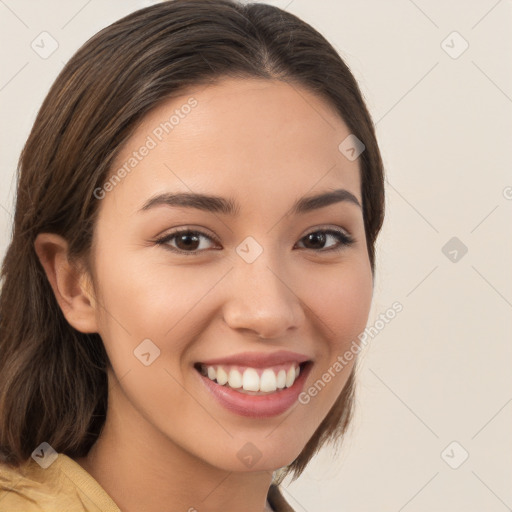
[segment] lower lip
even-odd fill
[[[271,394],[263,395],[253,395],[241,393],[231,388],[224,385],[222,386],[214,382],[194,369],[209,392],[211,392],[217,401],[228,410],[239,415],[248,417],[263,418],[276,416],[283,413],[291,407],[297,400],[304,386],[305,381],[313,363],[309,362],[304,367],[292,386]]]

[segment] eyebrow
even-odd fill
[[[235,215],[239,212],[240,208],[239,204],[233,199],[228,199],[218,196],[195,193],[163,193],[148,199],[139,211],[145,211],[155,207],[164,205],[172,207],[182,207],[193,208],[208,212],[219,213],[227,215]],[[345,189],[339,189],[322,193],[315,195],[299,198],[294,204],[291,209],[291,214],[302,214],[325,207],[340,202],[347,202],[355,205],[361,208],[359,200],[349,191]]]

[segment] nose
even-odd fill
[[[289,335],[291,331],[298,329],[304,321],[305,316],[302,302],[294,291],[298,284],[296,279],[290,276],[290,272],[286,272],[279,266],[269,264],[269,260],[263,256],[264,252],[255,262],[249,264],[243,261],[238,262],[229,277],[229,293],[223,309],[224,319],[227,325],[233,329],[241,331],[248,331],[262,338],[277,338]]]

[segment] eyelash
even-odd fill
[[[175,253],[182,254],[188,256],[197,256],[206,250],[185,251],[169,246],[168,242],[178,236],[184,234],[190,234],[203,236],[217,243],[220,243],[217,239],[199,230],[194,230],[186,228],[181,228],[170,233],[154,241],[156,244],[161,245],[165,248]],[[339,242],[339,245],[326,249],[305,249],[320,253],[338,252],[354,244],[356,240],[354,238],[343,231],[336,229],[330,228],[328,229],[319,229],[306,234],[299,240],[302,240],[312,234],[322,233],[328,235],[332,235],[338,238]]]

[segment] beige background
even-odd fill
[[[372,339],[361,358],[356,417],[341,453],[335,458],[330,450],[323,450],[298,481],[283,487],[287,498],[297,511],[404,512],[501,512],[512,508],[512,371],[511,337],[512,287],[512,239],[509,232],[512,209],[512,36],[512,2],[503,0],[438,0],[342,1],[280,0],[273,3],[299,16],[319,30],[336,46],[358,79],[375,122],[387,171],[387,219],[379,244],[378,270],[371,324],[397,300],[404,309]],[[42,101],[59,70],[81,44],[101,28],[133,10],[154,2],[138,0],[0,0],[0,97],[1,135],[0,252],[3,257],[10,235],[17,158]],[[42,59],[30,45],[45,30],[59,43],[56,52]],[[452,236],[458,239],[443,250]]]

